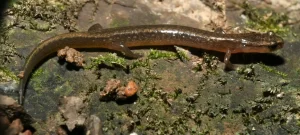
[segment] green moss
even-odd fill
[[[33,29],[40,31],[49,31],[53,28],[49,22],[44,22],[33,20],[31,20],[30,23],[30,28]]]
[[[196,64],[193,70],[198,71],[204,71],[202,70],[211,71],[215,71],[213,70],[217,69],[218,61],[219,61],[217,57],[215,56],[210,55],[206,53],[204,53],[203,56],[202,61],[197,62],[194,64]]]
[[[155,72],[154,73],[153,66],[154,66],[153,61],[152,61],[147,57],[144,59],[135,60],[129,67],[132,72],[132,74],[137,75],[134,78],[140,81],[142,81],[146,83],[147,84],[148,84],[150,79],[151,80],[161,79],[161,76]]]
[[[46,78],[49,78],[50,76],[49,72],[48,71],[41,68],[40,68],[35,71],[34,72],[32,76],[32,85],[35,91],[39,92],[40,93],[45,91],[44,89],[46,88],[43,86],[47,85],[44,83],[47,83]]]
[[[241,7],[245,9],[244,14],[248,19],[247,18],[246,24],[249,29],[256,30],[263,32],[272,31],[281,35],[285,35],[290,32],[290,28],[284,25],[288,23],[289,18],[286,14],[280,13],[278,13],[271,9],[265,8],[255,8],[248,4],[249,3],[244,3]]]
[[[54,83],[59,83],[64,81],[64,80],[60,75],[55,72],[54,73],[49,71],[42,68],[38,68],[37,70],[33,72],[31,80],[32,81],[32,85],[35,91],[41,94],[47,90],[45,86],[49,86],[49,81],[51,78],[51,82]],[[65,82],[65,83],[59,86],[55,87],[54,92],[55,90],[55,93],[69,94],[72,90],[72,89],[68,81]]]
[[[40,0],[36,1],[28,0],[23,0],[15,2],[10,10],[11,15],[16,17],[17,18],[26,18],[31,24],[25,26],[25,27],[30,26],[31,29],[39,30],[44,31],[51,30],[48,28],[54,28],[58,24],[62,26],[70,31],[78,31],[75,27],[75,21],[77,20],[78,16],[78,12],[81,10],[84,3],[76,2],[74,2],[69,0],[61,1],[63,0],[54,1]],[[33,23],[31,22],[37,20],[37,19],[46,23],[46,25],[37,23]],[[23,21],[22,24],[27,23],[26,21]],[[21,22],[16,22],[16,24],[20,23]],[[33,6],[35,10],[32,10]]]
[[[4,67],[1,65],[5,65],[4,64],[12,61],[12,57],[16,56],[20,56],[19,57],[21,56],[17,53],[15,45],[12,43],[8,42],[9,38],[8,34],[9,28],[4,26],[2,23],[0,26],[0,67]]]
[[[33,72],[32,77],[33,78],[41,76],[44,72],[45,71],[41,68],[37,69],[37,70]]]
[[[16,75],[14,73],[7,69],[3,67],[0,67],[0,81],[6,81],[13,80],[17,81],[18,79]]]
[[[150,59],[159,59],[163,58],[168,59],[176,59],[178,58],[176,53],[167,51],[162,51],[158,50],[150,49],[150,52],[148,56],[146,56]]]
[[[189,51],[177,46],[175,46],[175,48],[181,60],[185,61],[189,61],[191,59],[190,55],[191,56]]]
[[[150,63],[149,64],[149,59],[140,59],[135,61],[130,65],[130,69],[134,69],[140,67],[148,67]]]
[[[100,64],[104,64],[111,67],[119,66],[123,68],[126,68],[126,60],[124,58],[120,57],[118,57],[116,53],[109,53],[105,55],[100,55],[97,57],[95,57],[91,58],[91,64],[84,68],[89,69],[90,69],[98,67]]]
[[[110,23],[110,27],[113,28],[117,27],[128,26],[129,25],[129,21],[126,19],[122,18],[118,18],[111,21],[113,22]]]
[[[177,53],[168,51],[164,51],[158,50],[150,49],[150,51],[146,58],[147,59],[140,59],[135,61],[130,65],[130,69],[132,69],[140,67],[149,67],[150,61],[148,60],[163,59],[170,59],[172,60],[180,58],[182,60],[186,61],[190,60],[190,58],[189,51],[186,50],[179,47],[175,46]]]
[[[200,117],[201,119],[201,113],[193,108],[191,108],[191,103],[186,101],[185,98],[188,95],[183,95],[181,89],[178,89],[172,92],[166,92],[159,88],[155,88],[155,85],[149,87],[145,90],[140,93],[140,99],[138,103],[132,108],[127,110],[128,116],[133,116],[131,121],[134,121],[133,125],[137,131],[141,131],[147,134],[185,134],[189,133],[196,134],[201,134],[202,130],[200,127],[201,122]]]
[[[189,60],[188,52],[186,52],[182,49],[178,49],[178,54],[174,52],[166,51],[162,51],[158,50],[150,49],[150,52],[145,59],[142,59],[134,60],[129,66],[130,69],[134,69],[140,67],[149,67],[149,60],[158,59],[170,59],[175,60],[173,59],[178,59],[178,55],[181,59],[185,60]],[[117,54],[115,53],[109,53],[105,55],[100,55],[97,57],[92,57],[91,60],[91,64],[90,64],[84,68],[89,69],[90,69],[98,67],[101,63],[110,67],[114,67],[118,66],[123,68],[125,69],[127,65],[127,60],[122,57],[117,56]]]
[[[57,86],[54,90],[56,94],[57,93],[62,96],[63,95],[67,96],[68,95],[73,91],[73,88],[71,87],[69,82],[67,80],[65,83],[58,87]]]
[[[255,75],[254,66],[251,64],[246,66],[240,67],[238,67],[236,71],[237,73],[243,76],[243,78],[250,80],[252,80],[253,79]]]
[[[287,74],[285,73],[272,68],[261,63],[259,65],[265,70],[268,72],[274,73],[283,77],[287,77]]]
[[[15,3],[19,1],[20,0],[8,0],[10,1],[6,1],[8,2],[7,5],[8,8],[12,7]]]

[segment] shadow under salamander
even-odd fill
[[[282,65],[286,62],[285,61],[282,57],[272,53],[249,53],[247,54],[234,54],[231,59],[231,61],[232,63],[241,64],[261,63],[262,63],[268,66],[277,66]]]
[[[268,66],[277,66],[281,65],[285,63],[285,60],[281,57],[275,54],[271,53],[240,53],[238,54],[232,54],[230,61],[234,64],[243,64],[260,63],[264,64]],[[63,66],[64,65],[65,66],[67,70],[71,71],[76,70],[74,71],[78,71],[83,68],[82,67],[78,67],[74,64],[72,63],[68,63],[63,59],[61,59],[57,58],[56,53],[53,53],[40,62],[34,69],[33,72],[38,68],[46,61],[50,59],[55,57],[58,59],[58,63]],[[212,51],[203,50],[184,47],[186,49],[187,49],[194,55],[201,57],[202,57],[204,52],[210,55],[218,57],[222,63],[225,55],[225,53]],[[100,49],[96,49],[92,48],[94,49],[77,49],[81,52],[106,52],[117,53],[119,57],[123,57],[127,59],[132,59],[125,56],[120,52],[113,51],[105,49],[99,48]],[[171,51],[176,52],[175,48],[172,46],[155,47],[143,46],[145,47],[141,47],[129,48],[132,50],[149,49],[153,49]],[[102,64],[98,66],[99,69],[103,68],[112,69],[112,70],[116,68],[113,68],[109,67]],[[119,68],[125,71],[126,73],[130,73],[129,69],[125,69]],[[86,61],[88,61],[87,57],[85,57]]]
[[[278,55],[271,53],[238,53],[236,54],[232,54],[230,60],[231,63],[234,64],[251,64],[260,63],[264,64],[268,66],[276,66],[283,65],[285,62],[284,58]],[[225,53],[210,51],[203,51],[201,50],[202,53],[199,53],[199,51],[193,50],[192,52],[193,54],[198,56],[201,57],[201,54],[204,52],[210,55],[218,57],[221,62],[223,62],[225,55]]]
[[[285,63],[285,61],[282,57],[277,55],[273,53],[239,53],[237,54],[232,54],[230,60],[233,64],[245,64],[258,63],[262,63],[269,66],[277,66],[281,65]],[[218,57],[221,62],[223,62],[225,54],[226,53],[221,52],[211,51],[207,50],[197,49],[186,47],[181,47],[188,50],[192,53],[192,54],[197,56],[202,57],[203,53],[206,53],[210,55]],[[162,47],[143,47],[129,48],[132,49],[147,49],[152,48],[150,49],[164,50],[176,52],[175,47],[171,46],[164,46]]]

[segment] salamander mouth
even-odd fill
[[[278,49],[279,49],[278,45],[273,45],[268,47],[270,51],[274,51]]]
[[[277,42],[279,43],[274,43],[270,46],[268,47],[270,51],[273,51],[283,48],[283,43],[281,42]]]

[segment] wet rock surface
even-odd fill
[[[150,24],[175,24],[210,30],[221,27],[232,33],[255,31],[262,32],[273,30],[282,35],[286,42],[284,48],[271,54],[239,54],[232,56],[231,61],[241,68],[236,71],[224,72],[223,54],[214,52],[184,48],[191,52],[191,57],[187,60],[182,59],[183,53],[171,47],[161,48],[143,48],[133,51],[144,54],[142,58],[136,60],[124,59],[122,55],[117,59],[108,58],[101,64],[92,69],[78,68],[72,64],[59,61],[54,55],[45,60],[34,72],[28,83],[24,110],[16,104],[1,106],[0,112],[5,112],[0,122],[7,126],[0,128],[16,133],[22,130],[28,135],[30,131],[23,125],[31,125],[36,130],[36,134],[127,134],[237,134],[299,134],[299,86],[299,39],[293,36],[298,34],[299,25],[295,19],[299,12],[299,2],[283,1],[250,1],[249,5],[243,3],[244,1],[224,1],[215,0],[209,1],[190,0],[189,2],[181,0],[142,1],[128,0],[124,1],[98,0],[91,1],[83,0],[74,1],[68,0],[38,1],[24,1],[12,3],[5,13],[5,34],[1,33],[1,44],[11,48],[3,54],[10,56],[10,63],[3,64],[5,68],[1,67],[0,78],[0,85],[1,93],[17,98],[16,84],[19,80],[15,77],[22,69],[25,59],[40,42],[50,37],[64,33],[78,31],[85,31],[95,23],[99,23],[105,28]],[[115,94],[113,100],[105,101],[99,101],[99,93],[109,93],[112,89],[116,95],[120,86],[124,91],[129,80],[133,80],[138,86],[139,91],[135,98],[115,102]],[[96,57],[100,54],[105,54],[110,50],[79,50],[87,65],[93,62],[89,57]],[[31,124],[26,116],[28,113],[36,122]],[[109,89],[107,83],[112,79],[116,80]],[[288,20],[285,16],[276,13],[286,13]],[[279,22],[271,25],[270,22]],[[121,96],[126,94],[120,91]],[[121,67],[119,63],[124,63]],[[15,55],[16,51],[19,55]]]

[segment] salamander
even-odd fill
[[[102,29],[99,23],[91,26],[88,32],[75,32],[58,35],[41,42],[31,53],[28,57],[23,69],[23,77],[20,81],[19,94],[19,102],[22,106],[25,93],[26,86],[32,71],[48,56],[67,46],[71,48],[103,48],[115,51],[121,52],[126,56],[132,58],[137,58],[142,56],[132,52],[129,48],[131,47],[148,46],[158,46],[175,45],[199,49],[216,51],[225,53],[224,62],[226,67],[231,67],[230,58],[231,54],[236,53],[267,53],[282,48],[284,43],[283,39],[272,32],[261,33],[226,34],[219,32],[212,32],[186,26],[172,25],[153,25],[131,26],[114,28]]]

